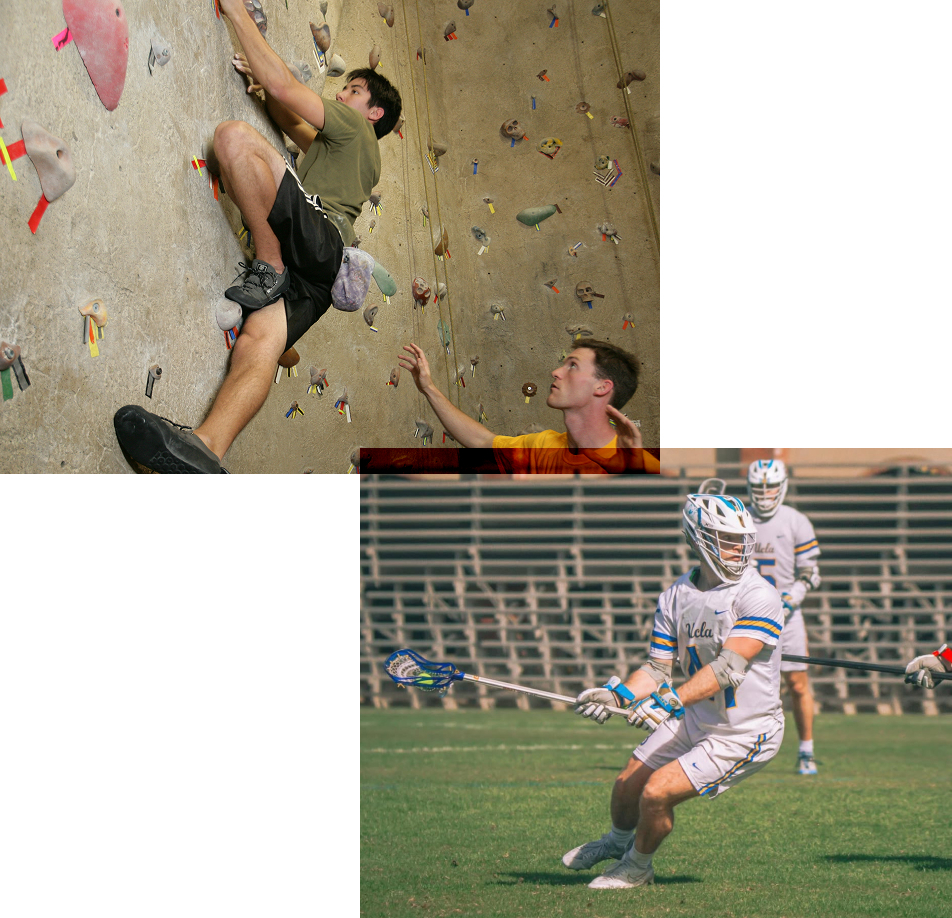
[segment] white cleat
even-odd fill
[[[574,870],[585,870],[605,860],[615,860],[621,858],[625,852],[625,847],[612,841],[610,833],[606,833],[598,840],[586,843],[571,850],[563,856],[562,862],[565,867]]]
[[[797,770],[800,775],[816,775],[818,772],[816,762],[812,754],[806,753],[798,753],[798,765]]]
[[[601,875],[593,880],[588,886],[593,889],[620,889],[637,887],[652,883],[654,878],[653,868],[649,866],[645,869],[639,868],[631,862],[631,848],[618,862],[610,867]]]

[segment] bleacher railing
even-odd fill
[[[512,481],[495,476],[453,481],[366,477],[361,486],[361,701],[376,706],[547,706],[551,703],[467,683],[445,696],[400,690],[380,666],[391,651],[408,646],[435,660],[451,660],[463,670],[569,695],[640,666],[645,659],[657,596],[693,563],[678,526],[684,495],[697,488],[701,477],[686,469],[679,476]],[[787,501],[812,518],[821,548],[822,587],[808,595],[803,608],[812,656],[900,665],[952,638],[952,476],[902,468],[887,475],[814,478],[802,466],[793,472]],[[899,677],[875,672],[812,667],[811,679],[819,708],[847,712],[952,711],[952,690],[915,691]],[[721,471],[729,492],[746,499],[744,480]]]

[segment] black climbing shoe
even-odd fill
[[[114,415],[114,425],[120,445],[135,463],[156,473],[184,474],[225,473],[218,458],[191,429],[159,417],[135,405],[126,405]]]
[[[288,289],[290,284],[290,272],[286,265],[284,273],[279,275],[271,265],[256,258],[251,265],[241,261],[240,266],[246,269],[244,279],[240,284],[236,284],[226,290],[224,296],[238,303],[245,308],[254,310],[262,308],[280,299]]]

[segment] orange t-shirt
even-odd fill
[[[547,474],[562,473],[603,474],[618,473],[640,473],[659,474],[661,462],[650,453],[641,449],[620,450],[616,448],[617,437],[604,447],[588,451],[589,455],[573,453],[569,448],[567,432],[546,431],[517,437],[496,436],[493,440],[492,446],[498,464],[502,472]]]

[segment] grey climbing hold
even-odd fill
[[[164,66],[170,58],[171,50],[168,44],[162,36],[156,33],[152,39],[148,63],[150,76],[156,66]]]
[[[340,77],[346,72],[347,68],[346,62],[338,54],[332,55],[328,64],[328,77]]]

